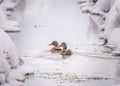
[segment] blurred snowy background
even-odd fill
[[[17,47],[21,50],[44,50],[48,49],[48,46],[47,46],[51,41],[56,40],[60,42],[64,41],[70,44],[70,45],[74,45],[85,44],[87,39],[87,32],[88,22],[88,18],[83,15],[80,11],[79,5],[75,4],[77,3],[77,0],[76,1],[70,0],[72,1],[65,0],[67,1],[45,0],[38,0],[34,1],[30,0],[32,1],[26,1],[26,6],[23,19],[20,23],[22,28],[21,32],[18,33],[12,36],[11,36],[15,43]]]
[[[120,7],[119,9],[120,1],[118,0],[0,0],[0,14],[1,12],[0,19],[0,86],[41,86],[39,85],[46,86],[49,84],[51,86],[97,86],[118,86],[120,78],[120,70],[119,57],[120,53],[119,28],[120,20],[119,22]],[[63,59],[60,54],[54,54],[49,51],[51,47],[47,46],[51,43],[50,42],[55,40],[60,43],[64,41],[73,52],[73,55]]]

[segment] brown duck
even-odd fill
[[[51,48],[50,52],[55,53],[59,53],[61,50],[58,45],[58,42],[56,41],[54,41],[50,44],[48,45],[51,46],[51,45],[55,47]]]
[[[61,50],[66,50],[67,48],[67,44],[64,42],[63,42],[58,46],[61,48],[63,49]]]
[[[62,49],[60,53],[63,57],[64,59],[65,56],[69,56],[72,55],[72,51],[69,49],[67,49],[67,44],[64,42],[62,42],[59,47],[62,47]]]
[[[67,50],[62,50],[60,54],[64,57],[63,58],[66,56],[71,56],[72,55],[72,51],[69,49]]]

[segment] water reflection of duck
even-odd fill
[[[61,48],[61,52],[60,53],[63,57],[64,59],[64,56],[68,56],[72,55],[72,51],[69,49],[67,49],[67,44],[64,42],[62,42],[59,47]]]
[[[49,43],[49,46],[53,45],[55,47],[51,48],[50,52],[55,53],[59,53],[61,50],[61,48],[59,48],[58,43],[57,41],[53,41],[50,45]]]

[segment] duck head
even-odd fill
[[[67,48],[67,44],[64,42],[63,42],[58,46],[60,47],[64,50],[68,49]]]
[[[52,43],[48,45],[51,46],[52,44],[55,48],[56,47],[58,46],[58,42],[56,41],[52,41],[54,42],[50,42]]]

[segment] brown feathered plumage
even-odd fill
[[[56,41],[54,41],[50,44],[48,45],[51,46],[52,44],[53,48],[51,48],[50,52],[55,53],[59,53],[61,50],[58,45],[58,42]]]

